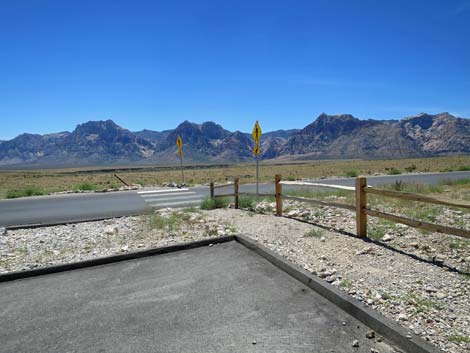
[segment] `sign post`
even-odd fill
[[[257,197],[259,194],[259,157],[261,150],[259,145],[262,132],[258,121],[256,121],[252,132],[252,136],[255,143],[255,147],[253,148],[253,152],[255,156],[256,160],[256,191]]]
[[[182,177],[182,185],[184,185],[184,173],[182,151],[182,147],[183,143],[181,138],[179,134],[176,141],[176,144],[178,148],[178,153],[180,160],[181,171]]]

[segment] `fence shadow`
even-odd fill
[[[415,254],[407,252],[401,249],[396,248],[388,244],[379,241],[364,237],[360,237],[353,233],[343,230],[306,220],[298,218],[286,216],[282,216],[282,217],[294,220],[299,222],[308,224],[313,225],[317,227],[331,232],[340,234],[361,240],[365,243],[371,243],[380,246],[385,249],[408,257],[420,262],[442,268],[450,272],[470,276],[470,272],[461,271],[459,269],[446,264],[439,261],[431,260],[423,258]]]

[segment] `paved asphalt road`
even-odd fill
[[[169,207],[182,207],[199,205],[201,201],[209,195],[209,187],[179,188],[147,188],[137,191],[131,191],[106,193],[73,194],[50,196],[34,197],[0,201],[0,227],[33,224],[43,224],[89,220],[137,214],[151,211],[156,208]],[[368,185],[376,185],[392,183],[396,180],[403,180],[407,182],[415,182],[435,184],[444,179],[453,179],[470,178],[470,172],[454,172],[450,173],[435,173],[369,177]],[[353,186],[355,178],[343,178],[341,179],[324,179],[318,182],[328,184],[333,184]],[[260,193],[274,193],[274,184],[260,184]],[[240,186],[240,192],[255,192],[254,184]],[[232,192],[232,187],[215,190],[219,194]],[[284,190],[294,188],[293,186],[284,186]]]
[[[396,352],[387,343],[365,338],[368,327],[251,250],[236,242],[215,245],[83,269],[0,283],[0,316],[4,324],[0,325],[0,352],[47,352],[51,353],[74,352],[161,352],[200,353],[247,352],[369,352],[373,349],[385,353]],[[353,340],[358,340],[360,348],[352,348]]]

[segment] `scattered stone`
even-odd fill
[[[392,240],[393,240],[393,236],[390,234],[385,234],[382,239],[384,242],[388,242]]]
[[[443,265],[445,261],[444,258],[445,258],[442,254],[438,254],[434,256],[433,256],[432,260],[435,264],[442,265]]]
[[[5,236],[7,235],[7,231],[6,228],[2,227],[0,227],[0,236]]]
[[[118,233],[118,228],[114,226],[110,226],[106,227],[104,231],[106,235],[117,235]]]
[[[371,254],[373,253],[373,248],[370,246],[368,246],[357,252],[356,251],[356,255],[360,255]]]
[[[358,340],[354,340],[352,344],[353,347],[359,347],[359,341]]]
[[[401,312],[398,316],[398,320],[401,321],[408,321],[408,316],[406,314],[402,313]]]
[[[375,332],[372,330],[368,331],[366,334],[366,338],[371,339],[375,337]]]

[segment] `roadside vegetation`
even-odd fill
[[[212,198],[206,198],[201,202],[200,207],[201,209],[206,210],[211,210],[219,208],[223,208],[228,206],[230,202],[230,198],[216,198],[210,199]]]
[[[79,184],[75,186],[74,185],[74,190],[85,191],[93,191],[98,189],[97,185],[90,183],[85,183],[87,182]]]
[[[470,156],[456,156],[415,159],[387,160],[351,160],[278,162],[272,161],[263,161],[260,165],[260,181],[265,182],[272,182],[275,174],[281,174],[284,180],[300,180],[306,178],[317,178],[339,176],[347,176],[354,177],[358,175],[391,174],[408,172],[470,171]],[[90,188],[94,190],[110,189],[121,185],[113,175],[116,171],[112,169],[107,170],[100,167],[95,168],[79,168],[18,171],[0,171],[0,198],[5,198],[15,192],[33,188],[48,193],[69,190],[86,190]],[[190,166],[185,169],[186,182],[190,185],[207,184],[212,181],[217,183],[230,181],[239,176],[241,183],[255,182],[255,168],[253,163],[240,163],[242,164],[205,166],[201,165]],[[128,169],[123,166],[118,175],[129,184],[139,184],[143,186],[161,185],[172,182],[180,182],[181,173],[176,165],[169,167],[156,167],[142,166],[141,169],[135,167]],[[25,192],[23,196],[28,196],[31,192]]]
[[[6,198],[12,199],[15,198],[25,197],[34,196],[39,196],[44,195],[46,194],[45,190],[42,189],[37,187],[27,187],[27,188],[16,190],[8,190],[6,193]]]

